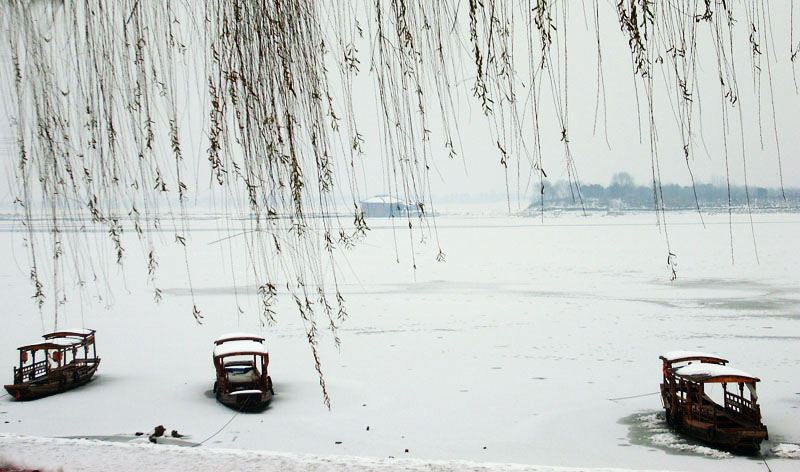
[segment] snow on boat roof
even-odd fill
[[[242,332],[233,332],[224,334],[215,339],[214,343],[218,345],[219,344],[226,342],[241,340],[250,340],[254,341],[263,342],[265,338],[250,333]]]
[[[67,347],[80,344],[82,343],[82,339],[73,337],[61,337],[52,339],[47,342],[60,346],[63,346]]]
[[[216,357],[241,354],[249,354],[264,355],[268,354],[267,346],[259,342],[250,340],[237,340],[222,343],[215,346],[213,356]]]
[[[406,204],[402,200],[388,195],[377,195],[372,197],[371,197],[364,200],[360,203],[380,203],[401,204]]]
[[[696,351],[680,350],[666,352],[659,357],[668,362],[674,362],[686,360],[714,359],[727,364],[727,360],[711,354]]]
[[[59,349],[69,347],[77,346],[82,344],[83,340],[80,338],[59,337],[54,339],[49,339],[44,342],[19,347],[18,350],[23,351],[45,350],[50,349]]]
[[[43,335],[44,338],[47,339],[63,337],[71,336],[80,337],[86,337],[92,335],[95,331],[91,329],[79,328],[72,328],[68,329],[63,329],[50,333]]]
[[[743,382],[747,383],[760,381],[761,380],[741,370],[728,366],[716,364],[704,363],[695,363],[675,368],[673,371],[676,375],[696,381],[703,382],[712,382],[716,383],[727,382]]]
[[[257,390],[252,389],[248,390],[242,390],[231,392],[229,394],[233,396],[242,395],[263,394],[264,392],[261,390]]]

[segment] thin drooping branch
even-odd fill
[[[508,187],[526,171],[538,180],[543,205],[549,169],[560,167],[567,174],[573,199],[582,201],[577,150],[582,131],[570,127],[570,108],[587,109],[571,87],[580,70],[567,2],[528,0],[513,4],[503,1],[347,0],[330,4],[308,0],[205,0],[199,4],[186,1],[95,0],[7,1],[0,6],[0,25],[9,59],[2,93],[14,112],[16,201],[24,224],[34,298],[40,307],[51,301],[54,311],[68,299],[64,278],[74,276],[80,286],[110,277],[106,257],[121,265],[135,254],[128,246],[131,231],[138,242],[156,301],[164,294],[157,285],[161,231],[171,233],[167,243],[181,246],[192,295],[189,214],[193,200],[205,191],[223,195],[225,210],[240,217],[240,226],[227,228],[240,239],[251,277],[256,281],[261,321],[274,324],[279,297],[292,298],[303,323],[325,398],[329,404],[318,353],[319,315],[338,346],[337,329],[347,316],[336,267],[336,252],[360,241],[369,230],[359,201],[368,188],[360,168],[370,159],[380,159],[380,186],[419,211],[401,216],[413,247],[415,231],[435,230],[430,174],[440,159],[491,159],[503,167]],[[667,224],[660,169],[663,159],[679,159],[695,186],[693,162],[701,109],[698,41],[705,31],[715,54],[725,151],[722,165],[729,174],[729,112],[740,104],[734,62],[738,37],[748,39],[755,82],[766,64],[772,109],[772,126],[777,129],[771,58],[764,54],[773,19],[767,0],[744,0],[747,22],[739,29],[730,2],[620,0],[604,11],[596,0],[593,7],[595,34],[587,38],[586,50],[597,50],[597,92],[594,105],[595,127],[601,98],[606,105],[603,60],[612,56],[604,44],[620,44],[631,59],[633,85],[612,84],[637,99],[644,92],[648,140],[654,204],[660,225]],[[476,103],[497,156],[464,156],[460,126],[472,117],[461,96]],[[379,136],[367,136],[359,117],[366,75],[372,81]],[[679,139],[674,143],[658,142],[662,108],[671,111]],[[96,228],[109,235],[100,252],[80,228]],[[616,18],[620,30],[605,28],[601,36],[621,40],[600,42],[600,15]],[[794,72],[799,51],[790,11],[790,59]],[[377,156],[363,156],[368,139],[378,144]],[[204,316],[193,295],[192,313],[199,323]],[[666,104],[653,77],[663,76]],[[670,267],[675,260],[665,229]],[[781,154],[778,149],[778,168],[783,186]]]

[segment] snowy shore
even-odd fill
[[[19,467],[40,469],[44,472],[67,471],[114,471],[118,472],[155,470],[170,471],[216,472],[223,470],[233,470],[242,472],[357,471],[454,472],[461,471],[484,472],[625,472],[629,469],[607,468],[570,468],[515,464],[485,463],[462,461],[430,461],[401,458],[387,458],[383,459],[349,456],[325,456],[225,449],[192,448],[164,445],[152,445],[147,442],[135,443],[123,443],[30,437],[0,434],[0,471],[3,466],[3,458]]]

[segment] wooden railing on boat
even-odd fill
[[[15,383],[22,383],[26,380],[32,380],[39,376],[44,375],[47,371],[47,360],[43,360],[20,368],[14,367],[14,375]]]
[[[48,369],[48,360],[43,360],[20,368],[14,367],[14,383],[19,384],[29,381],[35,380],[46,375],[48,372],[53,373],[64,370],[69,366],[73,365],[82,364],[86,367],[90,367],[91,364],[96,364],[100,360],[97,358],[77,358],[64,365]]]
[[[753,406],[753,402],[740,396],[727,391],[725,391],[724,404],[724,408],[732,412],[733,413],[754,421],[760,421],[760,414]]]
[[[95,363],[99,362],[99,358],[77,358],[70,362],[73,363],[81,363],[86,364]]]
[[[691,418],[705,422],[712,423],[716,423],[716,410],[713,405],[692,403],[690,405],[690,418]]]
[[[752,421],[756,423],[760,422],[760,414],[751,401],[729,392],[725,392],[725,402],[724,406],[720,406],[709,399],[704,399],[701,403],[695,402],[690,402],[680,396],[676,396],[677,404],[674,406],[687,411],[690,419],[716,424],[725,419],[729,421],[737,417]]]

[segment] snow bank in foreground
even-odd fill
[[[177,471],[190,470],[194,472],[227,470],[248,471],[330,471],[337,470],[360,471],[390,471],[395,470],[437,472],[469,470],[475,472],[490,471],[563,472],[590,471],[595,472],[621,472],[626,469],[606,468],[569,468],[526,465],[481,463],[462,461],[430,461],[396,458],[383,459],[348,456],[323,456],[223,449],[195,448],[161,445],[51,438],[0,434],[0,464],[8,461],[18,467],[40,467],[47,471],[116,471],[166,470]]]

